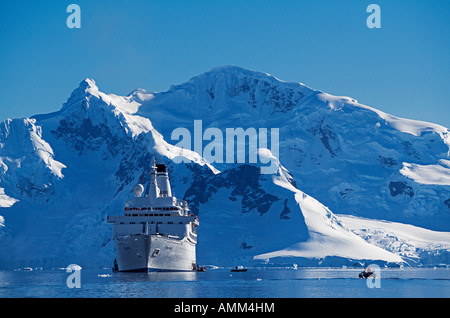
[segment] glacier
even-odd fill
[[[58,111],[24,118],[8,119],[0,124],[0,270],[27,267],[64,267],[68,264],[79,264],[82,268],[111,266],[115,255],[111,226],[106,222],[106,215],[121,215],[124,203],[132,194],[132,188],[148,168],[153,157],[168,164],[173,190],[176,196],[188,201],[192,210],[200,219],[198,253],[198,263],[220,266],[251,265],[273,266],[297,264],[301,266],[336,266],[375,263],[394,266],[450,264],[450,191],[449,176],[450,138],[448,129],[440,125],[396,117],[359,103],[353,98],[328,94],[299,83],[284,82],[271,75],[234,66],[223,66],[204,73],[160,93],[137,89],[125,96],[101,92],[93,79],[84,79]],[[181,126],[193,132],[194,120],[202,120],[203,128],[279,128],[279,158],[275,157],[268,149],[259,149],[260,154],[276,160],[276,173],[269,175],[260,174],[260,163],[210,163],[194,150],[178,148],[170,137],[173,130]],[[174,157],[188,158],[189,163],[174,163]]]

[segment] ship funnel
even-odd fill
[[[160,190],[160,196],[167,197],[171,197],[172,195],[170,183],[167,170],[167,166],[163,164],[158,164],[156,165],[157,179],[157,183]]]

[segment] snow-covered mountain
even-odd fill
[[[92,79],[83,80],[58,112],[21,119],[9,119],[0,124],[0,268],[16,268],[22,266],[64,266],[74,263],[83,266],[110,266],[115,255],[111,225],[106,223],[106,215],[119,215],[134,186],[148,167],[153,156],[169,164],[171,182],[175,195],[188,201],[192,211],[200,217],[198,263],[231,266],[255,262],[265,264],[345,265],[360,262],[427,264],[449,263],[450,239],[450,136],[447,128],[434,124],[398,118],[361,104],[350,98],[332,96],[298,83],[283,82],[270,75],[231,66],[215,68],[163,93],[151,93],[139,88],[126,96],[102,93]],[[194,120],[202,120],[203,129],[216,128],[224,132],[228,128],[279,128],[279,158],[266,149],[258,150],[276,162],[276,173],[260,174],[261,163],[208,163],[199,153],[178,147],[171,133],[178,127],[188,128],[194,136]],[[408,245],[408,253],[392,244],[395,237]],[[397,233],[403,225],[418,229],[405,235]],[[171,160],[179,156],[189,159],[190,163],[176,163]],[[380,231],[379,224],[401,224]]]

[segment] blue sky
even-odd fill
[[[331,94],[350,96],[365,104],[397,116],[428,121],[450,127],[450,57],[450,0],[392,0],[386,1],[366,0],[257,0],[216,0],[105,1],[23,1],[19,0],[0,3],[0,119],[30,116],[59,110],[80,81],[87,77],[94,78],[100,89],[106,93],[127,94],[135,88],[143,88],[152,91],[165,91],[173,84],[180,84],[217,66],[232,64],[271,74],[282,80],[299,82]],[[366,27],[367,7],[372,2],[381,7],[381,29],[370,29]],[[66,8],[73,2],[81,7],[81,29],[68,29]]]

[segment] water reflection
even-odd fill
[[[241,298],[290,297],[435,297],[450,297],[450,269],[381,269],[381,288],[376,290],[367,288],[365,281],[358,278],[359,269],[321,268],[273,269],[249,268],[248,272],[231,272],[226,269],[216,269],[203,272],[165,272],[131,273],[122,272],[114,273],[109,269],[99,270],[81,270],[81,289],[69,289],[66,284],[68,274],[62,270],[45,271],[41,270],[0,272],[0,297],[141,297],[193,298],[202,297],[224,298],[231,297]]]
[[[197,272],[144,272],[140,273],[136,272],[118,272],[111,275],[114,277],[114,281],[119,282],[133,282],[140,281],[142,282],[147,281],[151,282],[162,281],[195,281],[198,279]]]

